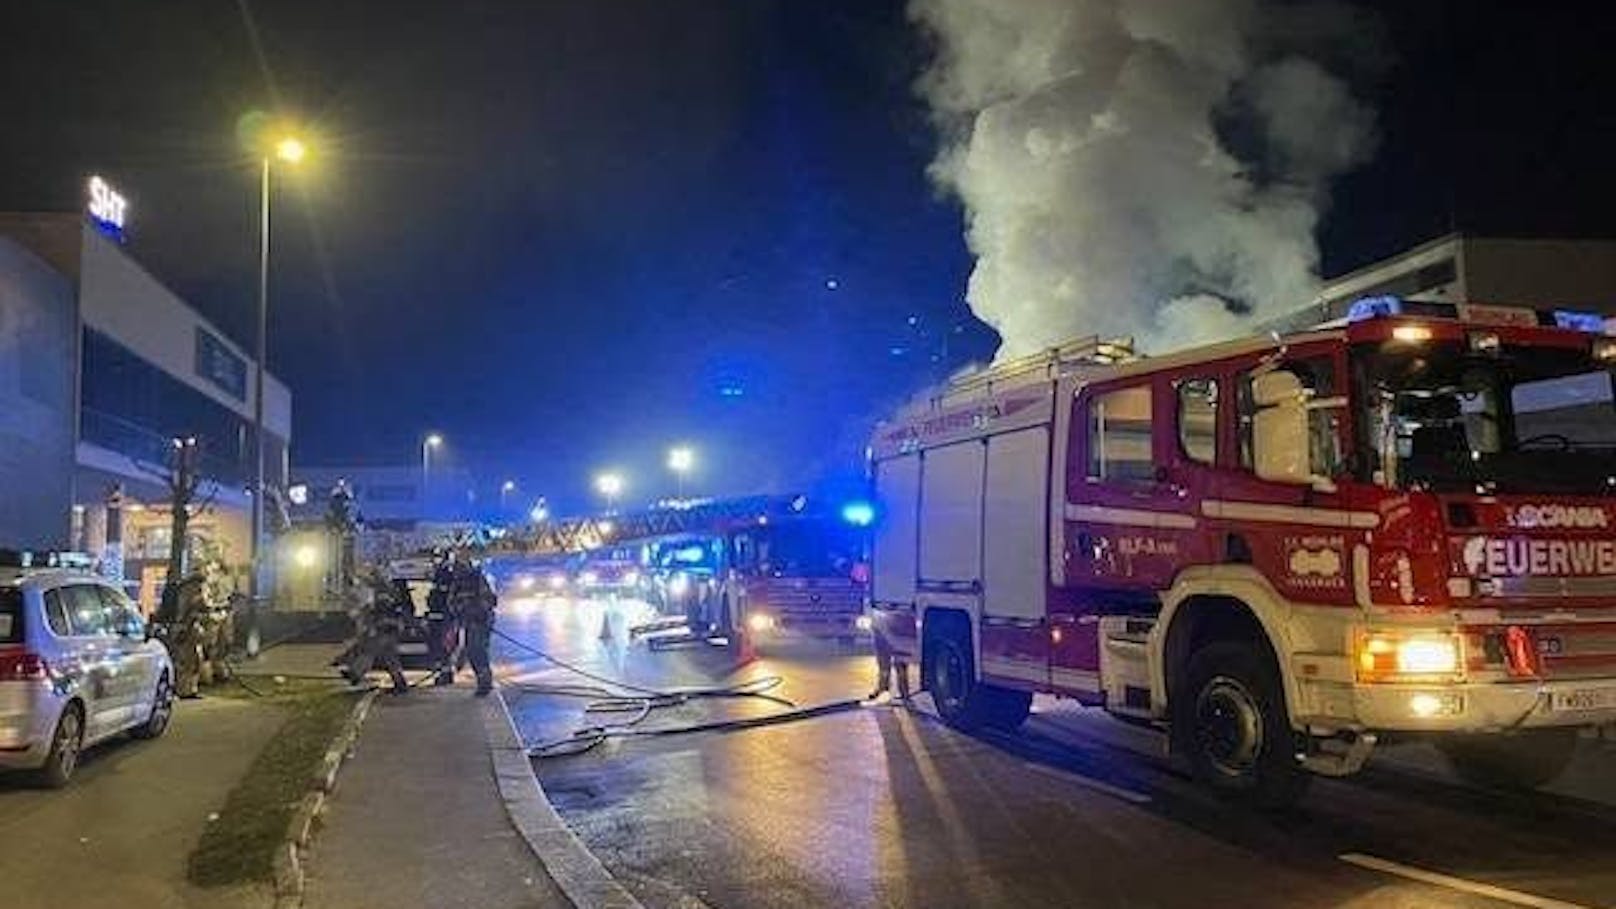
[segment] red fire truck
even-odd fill
[[[840,518],[817,512],[802,513],[792,508],[733,522],[707,541],[681,543],[672,555],[692,551],[697,562],[667,573],[665,609],[683,611],[692,632],[747,636],[755,647],[787,637],[829,638],[851,643],[869,631],[863,607],[867,594],[867,566],[864,562],[860,505],[850,505]]]
[[[1093,338],[965,378],[878,427],[871,445],[877,517],[873,538],[872,603],[876,626],[898,653],[915,660],[943,718],[959,727],[1019,725],[1035,691],[1063,695],[1169,732],[1171,747],[1208,783],[1277,805],[1299,796],[1311,771],[1336,776],[1357,771],[1379,738],[1430,736],[1463,776],[1496,784],[1537,785],[1554,778],[1571,758],[1579,728],[1616,721],[1616,342],[1598,316],[1478,305],[1421,304],[1384,297],[1359,301],[1346,319],[1299,335],[1241,340],[1148,359]]]

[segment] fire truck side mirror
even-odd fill
[[[1313,485],[1315,476],[1310,463],[1309,424],[1306,392],[1295,373],[1280,369],[1252,378],[1252,400],[1256,408],[1253,418],[1253,451],[1255,472],[1260,479],[1293,485]]]

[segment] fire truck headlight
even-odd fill
[[[1357,665],[1359,679],[1363,681],[1395,680],[1406,676],[1451,676],[1459,674],[1462,666],[1462,650],[1458,637],[1450,634],[1434,633],[1375,632],[1363,635],[1358,642]]]
[[[771,616],[761,613],[753,613],[747,617],[747,625],[750,630],[757,633],[766,632],[772,630],[775,626],[775,619]]]
[[[566,587],[567,582],[566,575],[559,573],[555,573],[550,576],[548,581],[549,587],[553,590],[560,590]]]
[[[870,631],[873,627],[873,621],[871,617],[867,615],[859,615],[855,621],[855,625],[858,630],[865,631]]]
[[[523,591],[530,591],[535,585],[535,580],[532,575],[523,574],[518,577],[516,582],[519,589]]]

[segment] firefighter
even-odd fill
[[[449,592],[449,608],[458,619],[464,631],[466,656],[476,676],[476,695],[486,696],[493,689],[489,650],[497,603],[497,599],[485,574],[472,560],[469,551],[460,548],[455,553]]]
[[[451,610],[450,592],[454,577],[453,565],[447,555],[440,555],[434,570],[431,589],[427,598],[427,632],[430,657],[436,672],[435,685],[441,686],[453,684],[460,652],[460,623]]]
[[[361,603],[359,636],[350,661],[342,672],[352,685],[360,684],[372,667],[379,663],[388,673],[392,682],[392,693],[399,695],[409,692],[398,652],[399,637],[402,630],[404,605],[399,599],[394,588],[379,569],[373,568],[363,574],[358,594]]]
[[[910,689],[907,662],[896,658],[889,641],[880,628],[876,627],[873,633],[873,640],[878,670],[878,679],[876,687],[867,698],[872,701],[881,699],[883,695],[891,696],[892,676],[896,675],[899,700],[907,703],[910,698]]]
[[[233,676],[229,660],[234,638],[234,614],[238,604],[243,598],[234,590],[232,577],[222,564],[210,563],[205,569],[204,597],[205,603],[202,619],[202,647],[203,661],[202,684],[209,685],[229,680]]]

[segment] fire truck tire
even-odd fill
[[[1297,761],[1295,736],[1285,712],[1281,681],[1271,659],[1254,644],[1227,641],[1212,643],[1193,655],[1186,670],[1182,690],[1173,694],[1174,741],[1185,750],[1196,776],[1217,790],[1240,796],[1264,808],[1284,808],[1300,798],[1312,776]]]
[[[1441,738],[1437,743],[1454,772],[1466,781],[1479,785],[1500,788],[1535,788],[1551,782],[1561,774],[1574,756],[1578,733],[1573,727],[1502,734],[1457,735]]]
[[[972,651],[967,636],[959,631],[946,629],[927,638],[928,651],[925,661],[925,686],[931,693],[938,713],[947,724],[960,730],[971,731],[984,725],[990,713],[991,690],[977,682]]]

